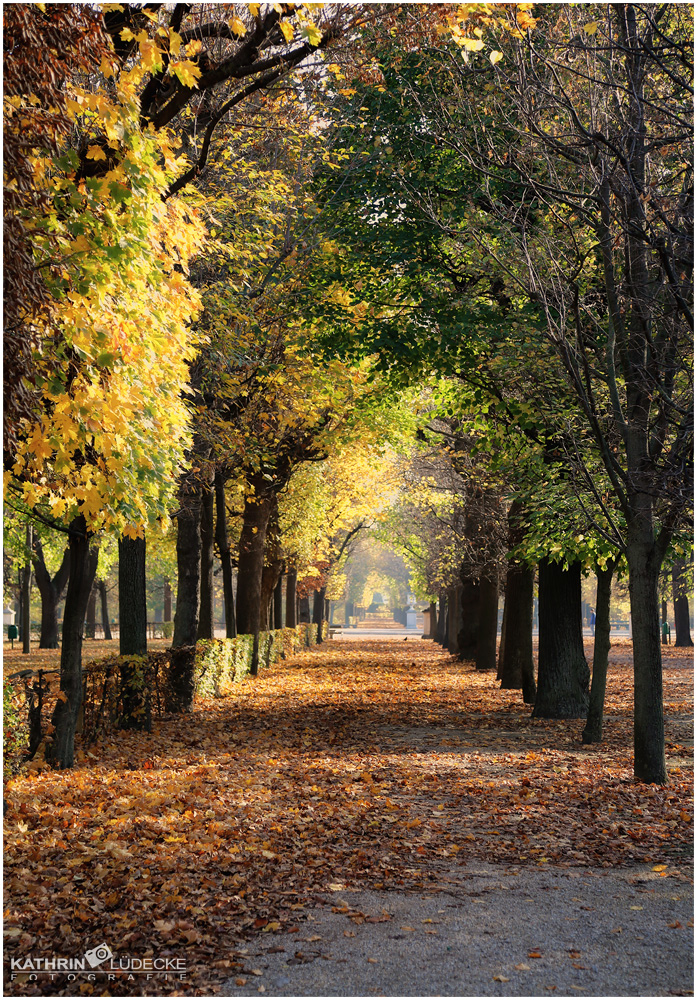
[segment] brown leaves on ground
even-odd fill
[[[105,941],[117,956],[169,955],[188,959],[187,982],[115,980],[104,995],[211,994],[226,977],[255,975],[244,940],[298,927],[304,907],[348,888],[427,889],[439,886],[473,858],[512,865],[613,866],[638,862],[652,866],[656,877],[680,876],[692,840],[691,759],[692,672],[689,658],[666,658],[666,713],[670,782],[665,788],[640,784],[632,780],[631,648],[612,647],[604,744],[581,746],[582,721],[533,721],[518,692],[500,691],[493,674],[477,674],[430,643],[333,642],[308,651],[245,682],[227,699],[201,703],[189,717],[169,717],[151,734],[116,733],[98,745],[83,748],[80,764],[71,772],[24,772],[9,782],[6,824],[6,930],[9,955],[77,956]],[[50,983],[6,982],[10,993],[70,995],[90,985],[62,976]]]

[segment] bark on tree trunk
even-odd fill
[[[281,572],[279,576],[278,581],[274,590],[273,601],[273,607],[274,611],[273,618],[273,627],[278,630],[283,628],[283,567],[281,567]]]
[[[260,626],[261,632],[274,627],[273,617],[274,611],[274,597],[276,589],[281,578],[282,562],[275,559],[273,562],[264,566],[262,574],[261,599],[261,609]]]
[[[445,632],[446,606],[447,599],[445,594],[440,594],[438,600],[437,622],[435,636],[435,641],[442,645]]]
[[[498,618],[498,581],[495,567],[488,567],[483,574],[479,583],[479,608],[476,653],[475,666],[477,671],[496,671],[496,649]]]
[[[583,650],[581,615],[581,564],[572,564],[567,571],[560,564],[544,559],[539,564],[539,657],[537,694],[533,714],[533,718],[585,718],[588,712],[590,671]]]
[[[313,610],[313,623],[317,625],[316,638],[317,645],[323,641],[323,624],[325,617],[326,585],[319,590],[315,592]]]
[[[214,527],[214,491],[211,483],[207,482],[202,485],[201,496],[201,520],[200,525],[201,547],[200,598],[197,634],[197,639],[212,639],[214,635],[213,608],[213,584],[215,532]]]
[[[661,600],[661,621],[662,629],[661,627],[662,644],[665,645],[669,644],[668,639],[668,627],[667,629],[668,619],[667,600]]]
[[[123,536],[119,540],[119,617],[120,629],[119,650],[121,656],[144,656],[147,652],[146,562],[146,545],[145,538],[134,538]]]
[[[60,666],[60,689],[66,697],[58,700],[52,718],[54,730],[52,741],[47,744],[46,758],[53,766],[63,768],[72,767],[74,762],[74,737],[82,696],[82,672],[81,655],[86,607],[98,562],[98,549],[90,547],[91,536],[87,532],[85,519],[82,515],[71,521],[69,541],[69,578],[64,611]]]
[[[196,474],[189,473],[182,477],[178,497],[180,510],[177,515],[177,567],[178,571],[176,612],[174,622],[173,647],[195,646],[198,622],[200,575],[200,548],[201,488]]]
[[[108,613],[108,598],[106,584],[105,580],[98,580],[96,585],[100,596],[102,627],[105,641],[112,641],[112,636]]]
[[[460,655],[460,644],[461,622],[462,618],[461,611],[461,600],[462,586],[457,586],[452,588],[448,592],[448,633],[447,637],[448,641],[447,646],[449,652],[454,655]]]
[[[262,615],[261,601],[262,597],[262,579],[267,528],[272,508],[271,502],[264,492],[265,482],[259,477],[252,477],[249,482],[252,499],[246,501],[239,547],[237,607],[237,627],[239,634],[251,634],[255,635],[259,632]]]
[[[224,479],[221,471],[217,469],[215,477],[216,519],[216,540],[222,569],[225,618],[227,638],[235,638],[237,634],[233,577],[232,559],[227,526],[224,485]]]
[[[40,649],[54,649],[59,647],[58,630],[57,607],[68,579],[69,569],[69,549],[65,549],[61,565],[52,579],[46,566],[40,539],[34,538],[34,557],[33,561],[34,575],[41,598],[41,630],[39,644]]]
[[[437,602],[430,602],[429,607],[429,627],[428,638],[432,640],[436,640],[437,622]]]
[[[675,647],[693,647],[693,642],[690,632],[690,622],[686,567],[684,560],[678,560],[673,564],[671,573],[672,579],[672,593],[674,609],[675,629]]]
[[[146,539],[123,536],[119,539],[119,611],[120,629],[119,650],[121,657],[141,657],[147,654],[146,555]],[[123,728],[145,730],[150,730],[150,704],[149,693],[146,689],[145,676],[142,664],[131,660],[120,665],[122,712],[120,723]]]
[[[88,601],[85,625],[85,638],[94,640],[96,636],[96,606],[97,592],[95,583],[92,588]]]
[[[169,679],[165,697],[165,709],[170,712],[187,712],[192,709],[194,692],[194,669],[195,647],[198,623],[200,581],[200,553],[201,485],[198,472],[191,471],[181,477],[178,494],[179,510],[177,517],[177,595]]]
[[[608,656],[611,645],[610,638],[611,625],[610,621],[611,587],[615,564],[610,562],[606,569],[596,569],[597,587],[593,666],[588,715],[585,728],[582,734],[582,743],[587,744],[601,742],[608,664]]]
[[[310,623],[311,619],[311,616],[309,600],[309,596],[305,596],[300,598],[298,602],[298,619],[299,623]]]
[[[286,619],[285,623],[287,628],[295,628],[297,624],[296,603],[297,567],[291,566],[287,569],[286,588]]]
[[[522,689],[524,703],[534,705],[536,694],[532,637],[534,569],[523,564],[510,563],[507,572],[505,600],[501,642],[499,654],[499,669],[502,689]]]
[[[477,644],[479,628],[480,590],[479,582],[463,575],[462,586],[458,588],[457,609],[460,615],[460,622],[458,628],[458,655],[461,660],[475,660],[477,653]],[[454,603],[451,610],[456,610]]]
[[[441,643],[444,649],[449,649],[450,633],[450,609],[452,592],[449,589],[446,594],[444,606],[443,631]]]
[[[164,607],[163,612],[163,622],[170,622],[172,619],[172,590],[169,578],[165,577],[163,584],[163,603]]]
[[[33,530],[31,525],[26,526],[26,558],[22,583],[22,632],[23,654],[29,654],[31,650],[31,600],[32,566]]]
[[[635,538],[635,534],[644,534],[639,530],[635,530],[630,521],[626,554],[629,571],[629,585],[633,632],[634,679],[634,774],[637,779],[650,783],[665,784],[667,779],[665,762],[661,646],[658,600],[658,586],[659,572],[653,539]]]

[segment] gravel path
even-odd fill
[[[329,893],[294,933],[273,934],[249,945],[244,971],[229,980],[222,996],[462,996],[654,996],[691,995],[693,987],[692,887],[687,876],[676,873],[666,878],[646,868],[607,870],[517,870],[474,862],[445,880],[453,888],[428,895],[374,891]]]

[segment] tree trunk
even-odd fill
[[[298,602],[298,619],[299,623],[310,623],[311,619],[309,596],[305,596],[300,598]]]
[[[675,625],[675,647],[693,647],[693,642],[690,632],[690,619],[687,589],[686,568],[684,560],[677,560],[672,567],[672,590]]]
[[[543,558],[539,566],[539,657],[537,694],[533,714],[533,718],[585,718],[588,712],[590,671],[584,655],[581,618],[581,566],[575,562],[567,571],[558,563]]]
[[[273,601],[273,627],[277,630],[283,628],[283,566],[279,575],[278,581],[274,590]]]
[[[170,712],[190,712],[193,706],[194,688],[194,663],[199,611],[201,544],[200,530],[201,510],[201,484],[198,471],[191,471],[181,477],[178,494],[179,508],[177,516],[177,597],[168,683],[165,698],[165,709]]]
[[[319,645],[323,640],[323,625],[325,618],[326,584],[320,590],[315,592],[314,599],[312,622],[317,626],[316,637],[316,641]]]
[[[508,587],[508,572],[507,577],[504,596],[504,603],[499,644],[496,679],[503,682],[504,676],[504,671],[503,666],[506,637],[506,628],[509,602],[507,597]],[[512,683],[509,689],[519,688],[519,684]]]
[[[216,470],[214,483],[216,503],[216,541],[222,568],[225,621],[227,638],[235,638],[237,634],[232,559],[227,528],[227,520],[225,500],[225,488],[223,475],[220,470]]]
[[[200,526],[201,548],[200,593],[199,614],[197,632],[197,639],[210,639],[214,638],[213,602],[214,544],[215,540],[214,509],[215,496],[213,486],[209,481],[202,485],[201,494],[201,519]]]
[[[628,530],[629,540],[626,551],[629,574],[629,585],[633,632],[634,683],[634,771],[636,779],[650,783],[664,784],[667,779],[665,761],[661,645],[658,593],[659,571],[653,539],[632,537],[643,534],[630,523]]]
[[[92,588],[89,598],[86,612],[85,631],[85,638],[93,640],[96,638],[96,606],[97,592],[95,583]]]
[[[435,639],[436,643],[443,644],[443,638],[445,633],[446,603],[447,599],[445,594],[440,594],[438,600],[437,625],[436,624]]]
[[[106,584],[105,580],[98,580],[96,585],[100,596],[101,606],[101,615],[104,638],[107,641],[112,641],[112,636],[109,619],[108,610],[108,598]]]
[[[458,589],[457,609],[460,615],[460,621],[458,627],[458,655],[461,660],[476,660],[479,627],[480,589],[479,582],[463,575],[462,584]],[[454,604],[451,609],[456,610],[456,606]]]
[[[146,557],[146,539],[123,536],[119,539],[119,613],[120,629],[119,650],[121,657],[144,657],[147,653]],[[123,728],[150,730],[150,704],[149,693],[146,689],[143,665],[131,660],[120,664],[122,715],[120,723]]]
[[[287,571],[286,584],[286,619],[285,623],[287,628],[295,628],[297,624],[296,603],[297,568],[293,566],[289,566]]]
[[[669,644],[668,639],[668,609],[667,600],[663,599],[661,602],[661,628],[662,644],[665,645]]]
[[[495,567],[487,567],[479,582],[479,608],[475,666],[477,671],[496,671],[496,649],[498,618],[498,581]]]
[[[198,623],[200,580],[200,550],[201,488],[197,473],[190,472],[181,478],[178,496],[180,510],[177,515],[177,597],[172,647],[190,647],[195,645]]]
[[[458,586],[451,588],[448,592],[448,620],[447,647],[449,652],[454,655],[459,655],[460,650],[459,637],[461,630],[461,600],[462,586]]]
[[[608,664],[608,656],[611,645],[610,638],[611,625],[610,623],[611,587],[615,564],[611,560],[605,569],[596,568],[597,584],[593,666],[588,715],[581,742],[588,744],[601,742]]]
[[[35,580],[41,597],[41,628],[39,644],[40,649],[55,649],[59,646],[57,608],[68,579],[69,569],[69,548],[65,549],[61,565],[52,579],[46,566],[40,539],[35,538],[33,563]]]
[[[262,581],[267,528],[272,509],[271,499],[264,494],[265,483],[259,475],[249,479],[251,498],[246,501],[239,547],[237,607],[237,627],[239,634],[251,634],[256,635],[259,631],[262,618]]]
[[[450,633],[450,609],[452,592],[448,590],[445,597],[443,617],[443,632],[441,641],[441,645],[446,649],[449,649]]]
[[[437,603],[433,601],[429,605],[429,627],[428,638],[432,640],[436,640],[437,624]]]
[[[165,577],[163,584],[163,603],[164,607],[163,612],[163,622],[171,622],[172,618],[172,592],[171,583],[168,577]]]
[[[26,528],[26,552],[24,572],[22,583],[22,632],[23,654],[29,654],[31,650],[31,598],[33,530],[29,523]]]
[[[534,569],[524,563],[509,557],[507,569],[502,630],[499,652],[499,677],[502,689],[522,689],[524,703],[534,705],[536,694],[532,637],[533,615]],[[516,498],[511,505],[508,515],[508,545],[511,552],[524,540],[526,528],[525,510],[521,502]]]
[[[82,670],[81,655],[86,608],[98,562],[98,549],[90,547],[91,536],[87,531],[85,519],[81,514],[70,524],[69,549],[69,578],[64,611],[60,665],[60,688],[65,698],[57,701],[52,720],[54,729],[52,741],[47,744],[46,758],[53,766],[64,768],[72,767],[74,762],[74,737],[82,696]]]
[[[510,562],[507,572],[504,611],[499,659],[499,671],[502,689],[517,690],[522,689],[524,703],[534,705],[536,694],[532,637],[533,608],[534,569],[524,564]]]
[[[119,650],[121,656],[144,656],[147,652],[146,562],[146,543],[144,537],[136,538],[122,536],[119,540],[119,615],[120,631]]]

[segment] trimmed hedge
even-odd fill
[[[232,687],[250,673],[253,648],[253,635],[243,635],[233,639],[199,640],[196,645],[196,652],[194,664],[195,692],[199,696],[222,697],[229,693]],[[259,640],[259,669],[269,666],[302,648],[310,647],[316,643],[317,624],[304,623],[292,628],[287,628],[260,633]],[[324,622],[323,637],[328,634],[328,625]]]

